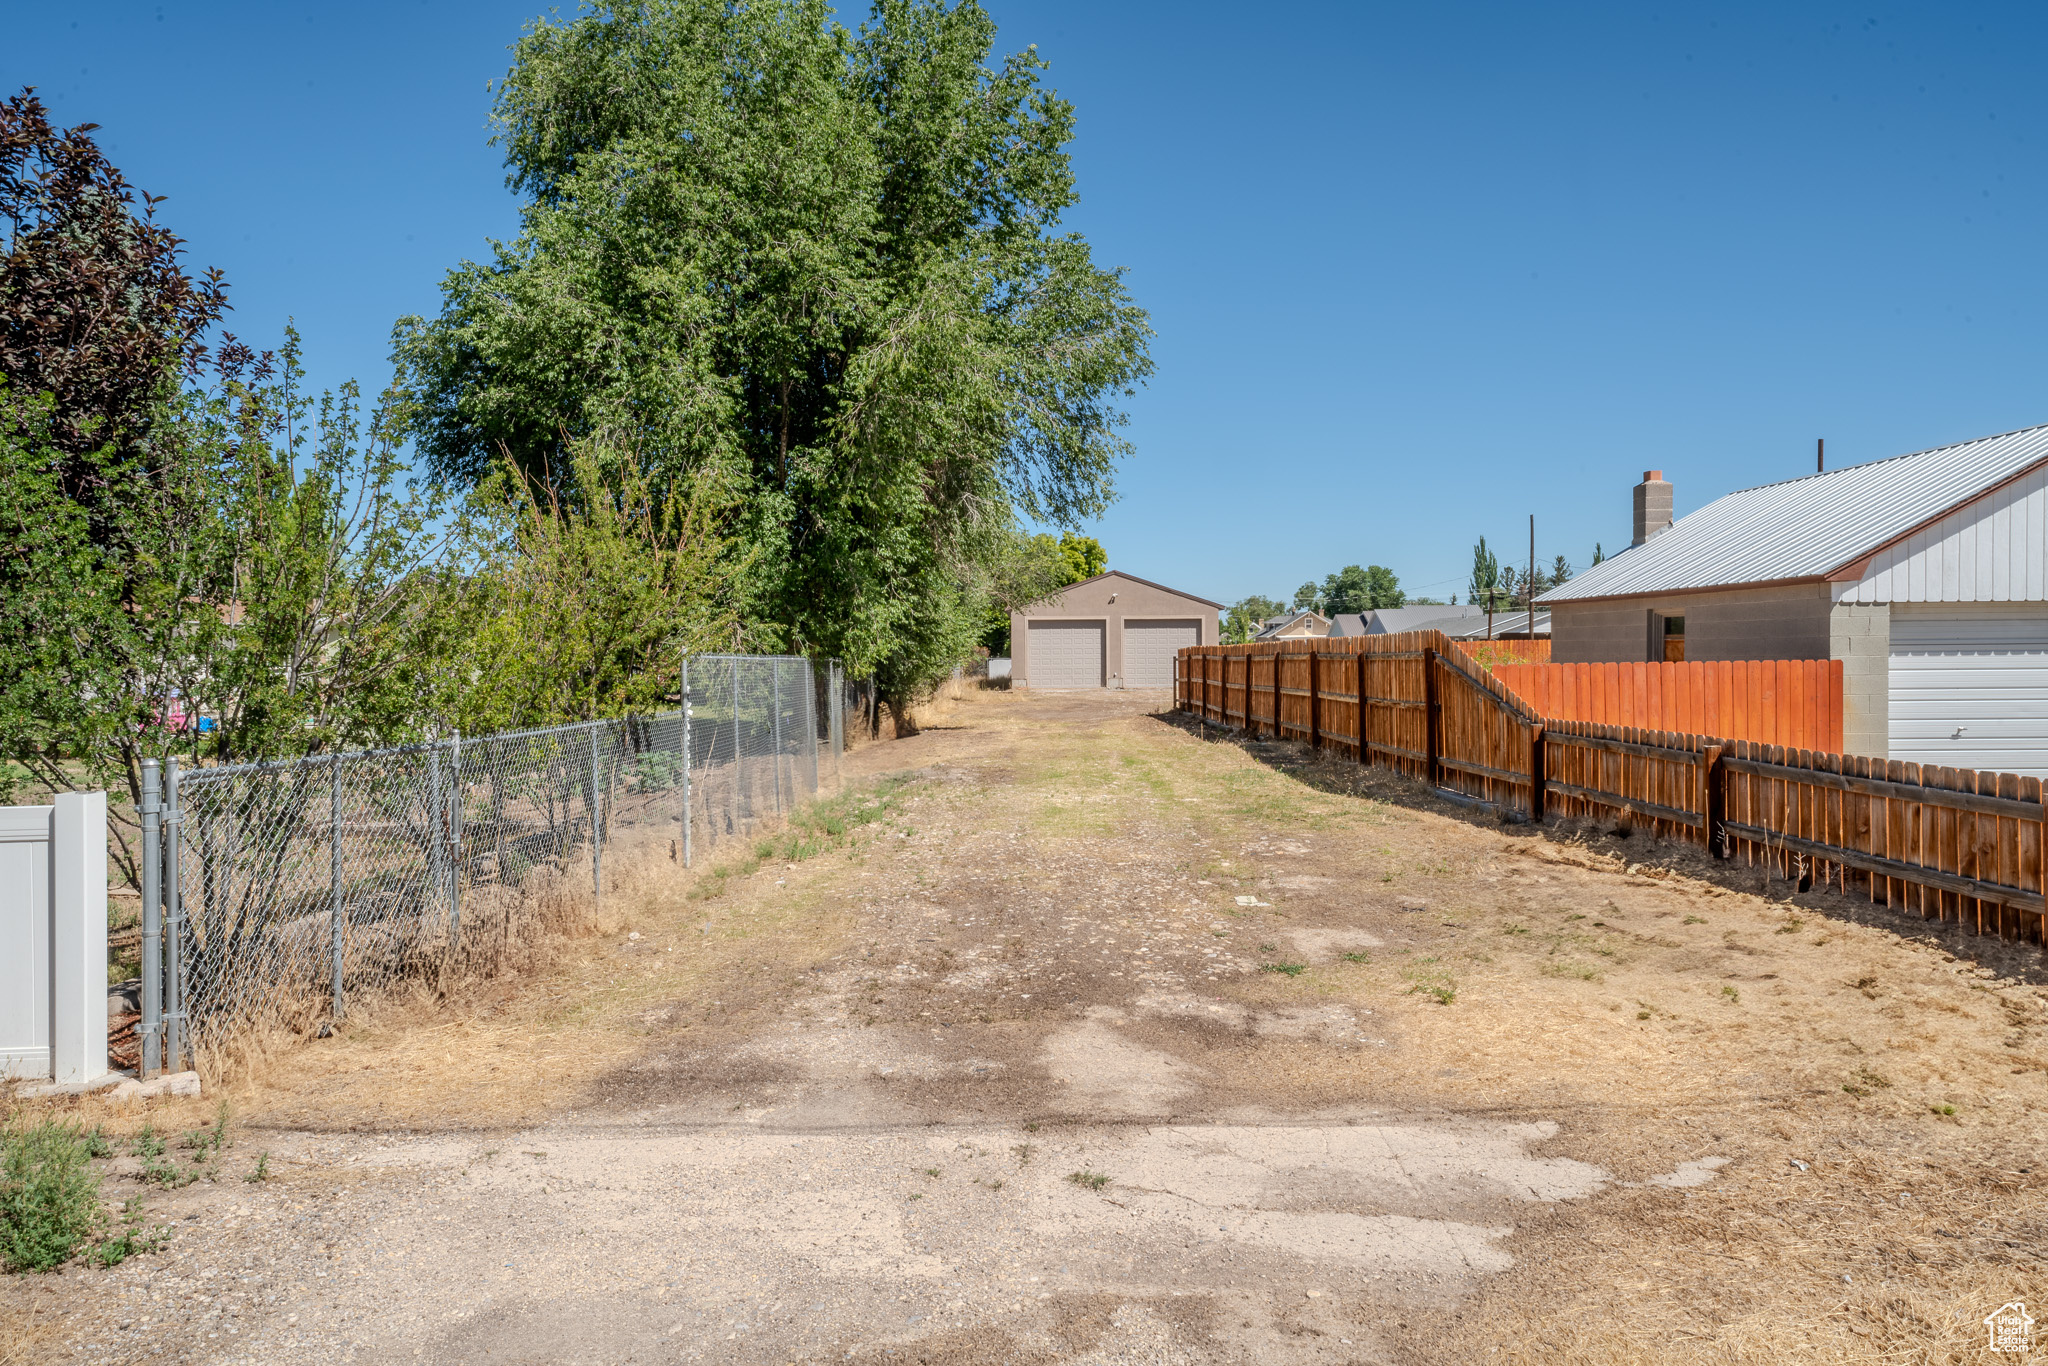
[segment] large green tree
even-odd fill
[[[905,690],[930,682],[975,641],[1019,514],[1067,526],[1100,513],[1113,496],[1112,465],[1128,449],[1119,402],[1150,372],[1147,318],[1079,236],[1058,229],[1076,194],[1067,151],[1074,109],[1040,84],[1035,51],[993,58],[994,22],[973,1],[881,0],[857,31],[838,25],[818,0],[627,0],[566,21],[537,20],[520,41],[494,111],[512,186],[526,197],[520,236],[448,274],[440,316],[400,321],[394,346],[414,399],[411,428],[431,470],[457,485],[479,481],[500,459],[574,503],[570,446],[604,429],[632,432],[631,455],[660,487],[697,487],[733,512],[727,531],[751,643],[836,654]]]

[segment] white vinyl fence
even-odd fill
[[[107,935],[106,794],[102,792],[57,793],[52,805],[0,808],[0,1076],[70,1083],[92,1082],[107,1073]]]

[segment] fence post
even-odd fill
[[[1701,748],[1699,766],[1703,791],[1702,808],[1705,820],[1704,840],[1711,855],[1718,858],[1728,858],[1730,854],[1723,841],[1717,838],[1717,833],[1725,823],[1725,770],[1722,764],[1723,746],[1711,745]]]
[[[165,927],[164,1018],[166,1037],[164,1063],[172,1070],[182,1070],[185,1055],[186,1035],[182,974],[184,920],[181,881],[181,825],[178,758],[174,755],[167,758],[164,766],[165,795],[161,820],[164,850],[164,893],[168,910]]]
[[[1369,710],[1367,696],[1368,663],[1370,656],[1362,647],[1355,656],[1356,729],[1358,750],[1357,759],[1361,765],[1369,765],[1371,761],[1370,737],[1368,725]]]
[[[51,969],[49,1050],[52,1080],[59,1084],[92,1082],[108,1073],[106,792],[60,792],[53,795],[49,830],[48,887],[52,917],[47,945]]]
[[[1542,825],[1545,815],[1545,788],[1547,777],[1546,728],[1540,723],[1532,726],[1531,741],[1531,799],[1530,819],[1533,824]]]
[[[162,914],[161,765],[155,758],[142,761],[140,817],[142,832],[142,866],[141,1019],[138,1027],[140,1079],[148,1080],[161,1071],[163,982],[162,977]]]
[[[681,728],[682,844],[682,861],[686,869],[691,866],[692,850],[690,744],[690,728],[691,708],[689,686],[688,660],[686,655],[680,664],[680,691],[682,710]]]
[[[449,799],[448,845],[450,936],[451,947],[460,945],[463,812],[463,789],[461,763],[461,736],[458,730],[453,733],[451,744],[451,765]]]
[[[445,797],[442,791],[440,741],[431,739],[428,746],[428,767],[429,789],[427,826],[429,835],[427,852],[435,889],[445,904],[446,894],[447,831]],[[427,913],[423,910],[421,930],[423,938]]]
[[[843,783],[843,745],[844,741],[843,666],[839,660],[831,660],[828,665],[829,690],[828,705],[828,720],[833,763],[833,776],[836,787]]]
[[[601,905],[601,862],[599,774],[599,745],[598,732],[601,722],[593,721],[590,725],[590,784],[587,803],[589,817],[594,901]]]
[[[1311,644],[1308,662],[1308,674],[1309,742],[1312,749],[1320,749],[1322,745],[1322,734],[1319,681],[1321,652]]]
[[[1423,653],[1424,714],[1425,724],[1424,778],[1431,788],[1438,786],[1439,724],[1437,700],[1437,652],[1426,647]]]
[[[344,976],[345,952],[345,920],[341,868],[342,758],[337,753],[331,763],[330,819],[330,980],[332,1020],[340,1023],[345,1013]]]
[[[775,788],[776,808],[779,814],[784,808],[783,797],[783,755],[780,678],[782,662],[779,656],[771,660],[771,713],[772,748]]]
[[[744,784],[743,754],[740,714],[741,706],[740,661],[736,655],[732,660],[733,729],[734,743],[734,813],[750,818],[752,813],[750,800]]]

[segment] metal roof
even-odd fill
[[[1731,493],[1680,519],[1642,546],[1631,547],[1539,597],[1539,604],[1727,586],[1823,578],[2048,458],[2048,426],[2040,426]]]

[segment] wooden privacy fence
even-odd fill
[[[1177,708],[1210,722],[1306,743],[1413,775],[1452,796],[1480,801],[1532,820],[1579,816],[1617,820],[1767,867],[1803,888],[1825,884],[1989,933],[2041,942],[2044,917],[2043,806],[2040,779],[1847,756],[1825,750],[1543,715],[1449,639],[1435,632],[1182,649],[1175,679]]]
[[[1842,663],[1835,660],[1769,660],[1654,663],[1496,663],[1492,672],[1532,711],[1550,718],[1735,737],[1766,743],[1831,752],[1842,750]]]

